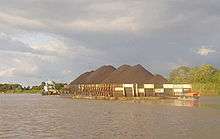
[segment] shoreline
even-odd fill
[[[20,94],[41,94],[41,92],[37,93],[29,93],[25,92],[17,93],[4,93],[0,92],[0,94],[9,94],[13,95]]]

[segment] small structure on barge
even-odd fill
[[[47,81],[44,86],[43,88],[42,95],[58,95],[59,93],[60,92],[56,89],[56,85],[55,82],[51,81]]]

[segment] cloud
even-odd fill
[[[70,22],[64,24],[64,26],[69,28],[71,29],[85,31],[105,31],[103,32],[110,31],[123,31],[134,32],[139,30],[139,26],[138,24],[133,17],[119,17],[121,18],[111,19],[113,20],[105,19],[101,19],[83,20],[78,20]]]
[[[20,52],[24,52],[24,53],[28,52],[32,52],[34,50],[32,49],[25,44],[19,41],[12,39],[8,34],[1,32],[0,35],[0,51],[5,51]]]
[[[16,69],[14,68],[9,68],[7,69],[0,69],[0,77],[10,77],[14,75]]]
[[[74,42],[74,40],[66,40],[56,35],[49,33],[25,32],[16,32],[18,33],[11,34],[1,33],[0,38],[0,68],[0,81],[13,81],[23,82],[28,85],[33,82],[39,84],[41,81],[52,80],[65,82],[68,77],[62,77],[64,76],[75,74],[70,71],[76,66],[78,61],[82,62],[92,58],[95,55],[97,55],[97,51],[88,48]],[[73,64],[75,66],[69,66]]]
[[[15,74],[20,75],[27,76],[31,76],[37,74],[37,73],[39,70],[39,68],[37,64],[33,63],[31,59],[28,60],[16,58],[14,59],[13,59],[16,70],[15,69]]]
[[[29,27],[33,28],[31,27],[38,28],[44,28],[45,26],[45,24],[37,20],[31,19],[26,18],[18,15],[13,15],[2,12],[0,12],[0,22],[1,24],[5,24],[13,26],[22,27],[31,28]]]
[[[71,74],[72,72],[72,71],[68,69],[64,69],[62,72],[62,74],[67,75]]]
[[[218,47],[220,42],[219,32],[220,32],[220,0],[195,0],[191,1],[185,0],[122,0],[115,1],[111,0],[35,0],[11,0],[9,1],[0,1],[0,29],[2,33],[0,33],[0,58],[1,75],[14,75],[6,78],[0,78],[0,81],[8,80],[15,81],[20,81],[28,83],[32,81],[58,80],[67,81],[71,80],[79,74],[83,72],[105,64],[112,64],[116,66],[123,64],[135,64],[139,63],[145,65],[154,72],[167,75],[170,70],[178,65],[196,65],[206,63],[211,63],[220,68],[219,60],[220,56]],[[22,68],[24,67],[30,67],[30,73]],[[207,43],[207,45],[198,49],[198,46],[202,46]],[[18,64],[21,59],[22,64]],[[216,47],[207,47],[211,45]],[[203,60],[200,59],[202,54]]]
[[[200,47],[197,51],[197,55],[198,54],[202,56],[207,56],[212,53],[215,53],[217,51],[211,48],[207,48],[203,47],[201,49]]]
[[[83,55],[87,53],[92,53],[92,50],[88,50],[90,49],[85,47],[77,43],[72,40],[70,41],[63,38],[54,34],[45,33],[29,32],[19,32],[15,34],[11,35],[2,32],[0,36],[0,51],[16,52],[29,54],[38,55],[46,57],[46,56],[57,57],[61,56],[64,57],[73,57],[77,55]]]
[[[61,51],[64,50],[65,46],[64,42],[59,39],[55,35],[47,33],[33,32],[27,32],[22,31],[24,32],[19,32],[10,36],[12,40],[18,41],[21,42],[26,45],[34,51],[38,52],[41,51],[46,53],[49,52]]]
[[[37,73],[39,69],[38,70],[38,66],[33,63],[29,60],[24,60],[23,58],[23,60],[16,58],[11,60],[10,61],[11,65],[8,65],[7,67],[0,69],[0,77],[12,77],[21,76],[19,77],[31,76]]]

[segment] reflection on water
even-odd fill
[[[189,107],[200,108],[210,108],[219,109],[220,111],[220,97],[216,96],[217,97],[203,97],[200,99],[195,99],[189,100],[191,99],[186,100],[180,99],[169,99],[153,100],[136,100],[128,101],[124,101],[124,103],[130,103],[128,102],[137,103],[141,103],[151,105],[158,105],[175,106]]]
[[[171,99],[163,99],[159,100],[140,100],[122,101],[125,103],[141,103],[151,105],[159,105],[172,106],[176,106],[191,107],[199,107],[203,105],[200,104],[200,100],[199,99],[191,100],[187,100]]]
[[[174,106],[181,106],[194,107],[199,107],[200,105],[200,101],[198,100],[174,100],[174,104],[173,102]]]
[[[118,101],[74,100],[57,96],[25,95],[8,95],[0,95],[0,138],[19,138],[23,139],[36,138],[68,139],[75,138],[165,138],[169,139],[184,138],[205,138],[216,139],[220,138],[220,108],[220,97],[203,97],[198,101],[165,100],[143,101]]]

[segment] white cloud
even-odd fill
[[[54,35],[56,34],[47,33],[47,34],[35,32],[30,33],[26,32],[22,32],[24,33],[19,33],[15,35],[11,36],[13,40],[15,40],[23,43],[27,45],[32,50],[31,54],[42,56],[42,60],[43,59],[51,61],[55,61],[52,59],[67,58],[76,58],[80,56],[83,56],[90,57],[100,52],[96,50],[89,47],[86,47],[72,39],[73,40],[66,39],[60,36]]]
[[[32,27],[38,27],[42,28],[47,26],[43,23],[39,21],[33,19],[29,19],[21,16],[15,15],[11,15],[6,13],[0,12],[0,23],[11,24],[9,25],[17,26]]]
[[[64,69],[62,73],[62,74],[67,75],[72,73],[72,71],[68,69]]]
[[[31,60],[30,59],[28,60],[16,58],[14,59],[13,59],[16,70],[15,69],[15,74],[22,75],[32,75],[36,74],[39,70],[38,65],[36,64]]]
[[[8,35],[6,33],[2,32],[0,34],[0,38],[5,39],[9,38],[8,37]]]
[[[0,77],[8,77],[25,76],[31,76],[35,74],[39,71],[39,69],[38,65],[35,64],[31,59],[32,58],[27,59],[23,59],[15,58],[10,60],[11,66],[10,65],[4,68],[5,69],[0,69]]]
[[[207,56],[212,53],[215,53],[217,51],[211,48],[207,48],[203,47],[201,49],[200,47],[197,51],[197,55],[198,54],[202,56]]]
[[[69,49],[65,43],[63,39],[62,41],[62,37],[58,37],[53,34],[49,34],[33,32],[23,32],[16,34],[10,37],[14,40],[19,41],[27,45],[27,46],[33,50],[33,52],[32,53],[40,55],[57,56],[61,56],[66,54],[71,51]]]
[[[42,43],[33,43],[30,47],[33,49],[46,54],[56,55],[57,54],[62,55],[66,53],[67,51],[68,53],[68,49],[65,45],[64,42],[61,41],[56,39],[55,39]]]
[[[134,17],[118,17],[120,18],[110,19],[88,19],[76,20],[71,22],[65,23],[64,27],[65,26],[66,26],[72,29],[77,30],[94,31],[128,31],[132,32],[133,31],[137,31],[139,30],[139,26]]]
[[[16,68],[7,68],[5,69],[0,69],[0,77],[9,77],[14,76],[14,75]]]

